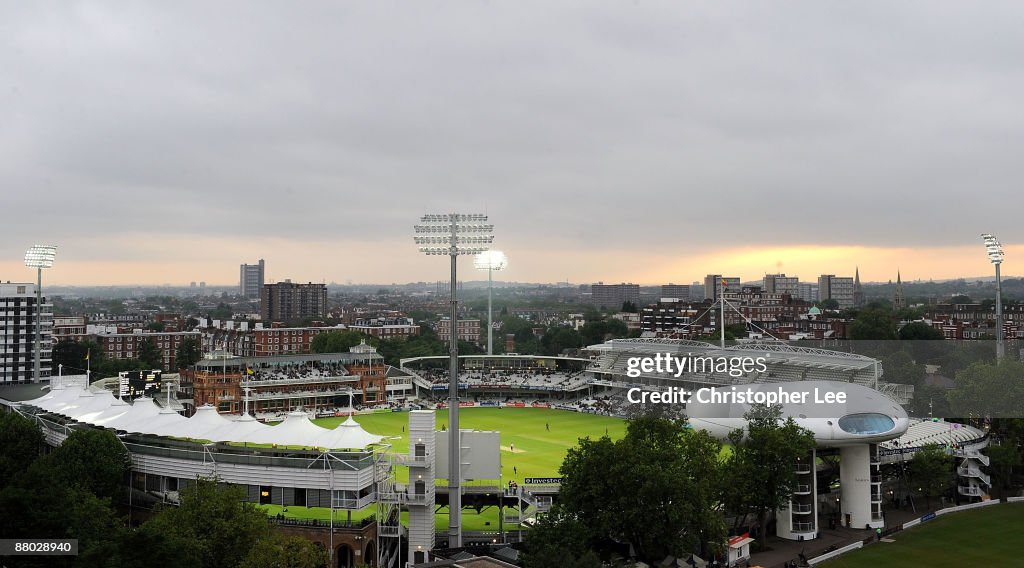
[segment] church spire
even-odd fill
[[[902,284],[900,272],[898,270],[897,277],[896,286],[895,286],[893,302],[894,309],[902,309],[907,307],[904,290]]]
[[[860,280],[859,271],[859,266],[855,268],[855,277],[853,287],[853,301],[855,307],[860,307],[866,304]]]

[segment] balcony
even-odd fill
[[[811,473],[812,469],[810,464],[802,463],[797,463],[795,467],[795,473],[800,474],[807,474]]]
[[[343,509],[360,510],[374,503],[376,499],[376,493],[371,493],[359,498],[342,498],[336,497],[334,500],[334,508],[339,509]]]
[[[794,494],[802,495],[806,494],[810,494],[811,490],[811,486],[808,484],[797,484],[794,489]]]
[[[813,532],[815,529],[815,523],[811,522],[795,522],[791,524],[792,528],[792,533],[804,533]]]
[[[401,536],[402,531],[402,527],[399,525],[378,525],[377,532],[380,537],[389,538],[396,538]]]
[[[807,514],[811,513],[813,509],[812,505],[808,504],[791,504],[791,511],[795,514]]]
[[[973,486],[958,486],[958,493],[965,496],[978,497],[982,497],[984,494],[981,489],[981,488]]]

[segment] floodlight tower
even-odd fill
[[[414,240],[422,253],[429,255],[448,255],[450,259],[451,280],[450,285],[449,383],[449,445],[448,489],[449,507],[449,548],[461,547],[461,452],[459,430],[458,360],[457,256],[478,254],[487,251],[493,239],[493,225],[487,223],[488,217],[482,214],[451,214],[426,214],[415,227]]]
[[[1001,360],[1005,353],[1002,304],[1001,301],[1001,277],[1000,270],[1001,264],[1004,258],[1004,253],[1001,243],[991,234],[985,233],[981,235],[984,241],[988,257],[991,262],[995,267],[996,281],[996,298],[995,302],[996,314],[996,354],[997,360]]]
[[[488,274],[488,315],[487,354],[492,356],[493,352],[492,342],[493,334],[492,311],[492,305],[493,271],[499,271],[507,268],[507,256],[501,251],[492,250],[478,254],[474,259],[474,265],[477,270],[487,270]]]
[[[42,307],[41,278],[42,270],[53,267],[56,251],[56,246],[50,245],[33,245],[26,253],[24,263],[28,267],[37,269],[36,306],[36,312],[34,320],[35,334],[35,350],[33,382],[39,383],[41,373],[41,347]]]

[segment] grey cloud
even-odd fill
[[[507,247],[552,233],[591,248],[634,237],[649,247],[750,242],[820,244],[961,244],[985,227],[1009,242],[1024,239],[1011,207],[981,208],[982,191],[995,203],[1019,203],[1019,149],[1024,127],[1020,105],[1023,8],[1019,4],[907,3],[502,3],[106,3],[52,4],[5,2],[0,9],[0,118],[4,203],[22,214],[4,217],[9,230],[30,235],[44,219],[55,239],[72,239],[84,232],[135,232],[155,221],[193,235],[265,235],[268,231],[299,239],[350,238],[413,222],[422,211],[489,210]],[[0,253],[18,256],[22,243],[6,243]]]

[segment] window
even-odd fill
[[[844,431],[850,433],[867,435],[884,433],[892,430],[895,426],[895,422],[888,416],[876,413],[863,413],[848,415],[840,418],[838,422],[840,428]]]

